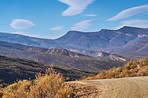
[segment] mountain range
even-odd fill
[[[53,40],[51,39],[44,39],[32,37],[16,34],[4,33],[0,33],[0,41],[4,41],[13,43],[17,43],[25,45],[40,47],[45,48],[54,48],[71,50],[81,52],[82,50],[86,50],[98,52],[104,52],[122,55],[139,56],[145,57],[148,56],[148,51],[147,53],[148,47],[148,28],[144,28],[130,27],[126,26],[122,28],[117,30],[113,30],[103,29],[97,32],[86,32],[74,31],[70,31],[63,36],[59,38]]]
[[[126,55],[143,56],[148,56],[148,51],[147,53],[148,45],[148,29],[146,28],[142,28],[130,27],[126,26],[122,28],[117,30],[113,30],[103,29],[98,32],[85,32],[71,31],[69,32],[65,35],[55,40],[61,41],[59,42],[64,42],[65,44],[75,48],[76,49],[88,50],[101,51],[118,54]]]

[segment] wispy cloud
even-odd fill
[[[50,28],[50,30],[54,30],[52,31],[57,30],[61,30],[65,27],[61,26],[57,26],[57,27]]]
[[[92,14],[88,14],[83,16],[92,17],[97,16],[99,15]]]
[[[10,26],[15,29],[26,29],[34,26],[35,24],[32,22],[28,20],[24,19],[15,19],[11,22]]]
[[[95,1],[96,0],[57,0],[68,5],[69,7],[69,8],[65,10],[62,14],[64,16],[71,16],[76,15],[81,13],[86,9],[88,5]]]
[[[116,29],[122,28],[124,26],[130,26],[135,27],[148,28],[148,20],[146,20],[134,19],[135,20],[130,20],[121,22],[122,24],[122,25],[115,28]]]
[[[120,12],[120,13],[113,17],[107,20],[110,21],[115,21],[121,19],[127,18],[141,13],[148,12],[148,5],[141,5],[143,6],[139,6],[127,9]]]
[[[92,23],[92,20],[84,20],[86,21],[82,21],[74,25],[71,29],[74,30],[79,30],[86,29],[90,27]]]

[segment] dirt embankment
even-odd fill
[[[71,83],[75,83],[82,84],[88,86],[88,85],[97,88],[92,90],[94,90],[94,92],[86,96],[85,95],[84,93],[82,97],[83,98],[148,98],[148,77],[134,77],[130,78],[126,78],[112,79],[95,80],[83,81],[75,81]],[[82,90],[83,89],[79,90],[82,91]],[[90,90],[91,92],[93,91],[91,90]]]

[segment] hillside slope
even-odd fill
[[[2,47],[10,49],[21,50],[30,52],[34,52],[46,54],[62,55],[72,57],[92,57],[103,58],[107,59],[116,60],[126,61],[126,59],[120,56],[109,53],[102,52],[86,51],[81,51],[73,52],[71,51],[73,50],[69,51],[65,49],[59,49],[51,48],[53,49],[44,48],[34,47],[20,44],[10,43],[2,41],[0,41],[0,47]],[[99,55],[100,54],[102,55]]]
[[[102,69],[109,69],[115,66],[120,66],[125,62],[116,61],[105,59],[97,58],[93,58],[76,53],[72,52],[64,51],[66,50],[58,51],[60,50],[54,51],[58,54],[55,54],[53,50],[57,50],[55,49],[49,49],[33,47],[25,46],[24,45],[8,43],[4,42],[0,42],[0,55],[3,55],[15,57],[28,59],[41,62],[50,64],[53,63],[60,66],[73,68],[85,70],[94,71],[98,71]],[[61,55],[61,53],[63,54],[64,52],[64,55]]]
[[[88,56],[81,54],[73,52],[63,49],[59,49],[51,48],[53,49],[44,48],[34,47],[20,44],[10,43],[2,41],[0,41],[0,47],[4,47],[9,49],[22,50],[32,52],[43,53],[48,54],[63,55],[71,57],[88,57]]]
[[[1,56],[0,54],[0,78],[1,82],[10,83],[12,83],[18,79],[29,79],[29,78],[33,79],[35,78],[35,74],[40,73],[38,72],[44,73],[50,66],[51,68],[51,65],[39,62],[37,62],[29,60],[17,58],[5,56]],[[75,69],[62,67],[54,66],[53,67],[53,68],[55,71],[60,73],[63,74],[64,78],[68,80],[72,80],[79,79],[86,76],[87,78],[87,76],[97,74],[94,72],[84,71]]]
[[[104,70],[100,71],[101,72],[97,75],[93,77],[89,77],[87,78],[88,80],[93,79],[105,79],[118,78],[129,77],[144,76],[148,76],[148,58],[143,58],[145,59],[140,59],[136,61],[131,61],[124,65],[125,66],[117,67],[117,68],[115,67],[108,70]]]

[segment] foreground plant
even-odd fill
[[[40,73],[36,75],[36,79],[32,80],[23,80],[23,81],[21,80],[8,86],[3,89],[3,93],[0,93],[0,96],[4,96],[1,98],[67,98],[71,96],[72,92],[72,90],[67,86],[69,85],[66,85],[62,75],[54,71],[53,68],[49,68],[43,76],[41,73]]]

